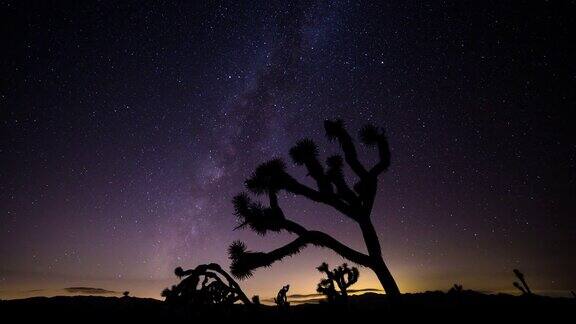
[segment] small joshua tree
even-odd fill
[[[521,283],[515,282],[517,281],[513,282],[514,287],[515,287],[521,291],[523,295],[532,295],[532,293],[524,278],[524,274],[519,271],[518,269],[514,269],[513,272],[520,282]]]
[[[365,126],[360,133],[361,142],[370,147],[377,147],[379,154],[379,161],[369,169],[359,161],[355,145],[341,120],[324,122],[325,133],[329,139],[338,141],[343,152],[343,156],[335,155],[328,158],[325,167],[320,163],[317,145],[310,139],[300,140],[290,151],[290,155],[296,165],[304,166],[317,185],[315,189],[300,182],[287,173],[283,160],[275,159],[258,166],[253,174],[245,183],[248,190],[257,195],[267,195],[269,203],[269,207],[252,200],[248,193],[240,193],[233,200],[236,215],[241,223],[236,228],[249,228],[260,235],[283,231],[297,235],[296,239],[284,246],[266,253],[248,251],[244,242],[236,241],[229,247],[229,254],[232,261],[231,271],[234,276],[241,279],[251,276],[254,269],[269,266],[275,262],[299,252],[308,245],[314,245],[331,249],[345,258],[355,263],[372,269],[375,273],[391,301],[395,302],[400,300],[400,291],[382,256],[378,235],[372,223],[371,216],[377,189],[379,175],[387,171],[390,164],[390,153],[387,139],[382,129],[369,125]],[[279,191],[288,192],[331,207],[357,223],[363,236],[367,253],[357,251],[340,242],[324,232],[311,230],[287,218],[280,206],[278,196]],[[344,161],[359,179],[351,188],[348,184],[344,176]]]
[[[447,292],[453,294],[457,294],[462,293],[463,289],[463,286],[459,284],[455,284],[450,288],[451,289]]]
[[[348,297],[347,288],[356,283],[359,277],[359,270],[355,267],[350,268],[346,263],[330,271],[327,263],[323,263],[316,269],[320,272],[326,274],[327,278],[322,278],[317,287],[317,292],[326,295],[328,302],[332,303],[340,301],[346,302]],[[335,289],[337,285],[339,292]]]
[[[279,291],[276,298],[274,298],[274,302],[276,303],[278,307],[283,308],[288,307],[290,304],[287,299],[287,293],[289,289],[290,286],[288,285],[284,285]]]
[[[199,265],[195,269],[183,270],[180,266],[175,269],[175,275],[181,280],[179,284],[163,290],[161,296],[165,297],[165,301],[170,304],[185,303],[192,305],[221,304],[232,304],[240,300],[245,304],[252,304],[233,278],[221,268],[217,263]]]

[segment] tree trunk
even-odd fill
[[[397,304],[400,302],[401,294],[399,289],[393,277],[388,268],[382,259],[380,258],[376,265],[372,267],[373,272],[374,271],[387,295],[392,304]]]
[[[360,226],[369,255],[372,260],[372,266],[370,267],[376,274],[391,303],[396,304],[400,303],[401,293],[391,273],[383,260],[378,236],[372,223],[369,217],[368,217],[361,221],[360,222]]]

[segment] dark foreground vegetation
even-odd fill
[[[403,294],[402,305],[391,307],[384,295],[369,293],[358,296],[350,296],[348,305],[337,305],[324,303],[295,305],[285,308],[261,305],[205,305],[198,307],[175,307],[159,300],[130,297],[98,297],[88,296],[40,298],[0,301],[0,312],[5,319],[14,319],[20,322],[36,321],[49,322],[127,322],[131,323],[148,322],[211,323],[229,322],[242,323],[326,323],[360,321],[373,322],[384,322],[390,320],[440,320],[444,322],[499,321],[504,319],[516,322],[520,320],[545,319],[550,323],[558,321],[569,322],[576,310],[576,298],[557,298],[538,296],[515,296],[503,294],[491,295],[466,290],[455,293],[431,292],[413,294]]]

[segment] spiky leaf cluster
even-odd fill
[[[290,149],[289,153],[292,159],[296,165],[302,165],[314,160],[318,158],[318,148],[316,144],[310,139],[305,138],[297,142],[295,146]]]
[[[230,270],[233,275],[241,280],[249,278],[253,275],[253,269],[263,266],[268,266],[271,264],[266,264],[265,260],[267,256],[263,253],[247,251],[247,248],[244,242],[238,241],[234,241],[230,246],[228,250],[229,257],[232,262],[230,266]]]
[[[181,267],[177,267],[176,269],[175,267],[174,273],[178,278],[182,278],[184,275],[184,271]]]
[[[261,203],[252,201],[246,193],[241,193],[233,198],[235,214],[238,218],[241,224],[236,228],[242,228],[247,226],[259,235],[265,235],[268,231],[279,232],[282,228],[282,223],[284,219],[282,212],[278,209],[263,206]]]
[[[336,290],[334,285],[334,281],[329,279],[324,278],[318,283],[316,291],[319,293],[327,296],[329,302],[333,302],[336,297],[338,294]]]
[[[334,155],[327,158],[326,163],[330,169],[342,170],[343,164],[343,158],[339,155]]]
[[[317,269],[320,273],[321,272],[327,273],[329,270],[329,265],[325,262],[324,262],[319,266],[318,265]]]
[[[161,292],[161,296],[166,298],[167,300],[171,298],[176,297],[178,294],[178,288],[176,285],[172,285],[171,288],[166,288]]]
[[[340,288],[347,288],[357,282],[359,275],[359,270],[355,267],[351,268],[345,263],[333,270],[334,275],[334,279],[337,283]]]
[[[284,186],[287,176],[285,163],[280,159],[273,159],[258,166],[250,178],[246,180],[245,185],[250,191],[256,194],[262,194],[270,192],[278,192]]]

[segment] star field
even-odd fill
[[[570,110],[574,108],[574,52],[570,49],[568,17],[561,15],[574,9],[574,3],[436,3],[425,5],[418,2],[236,2],[84,2],[32,3],[2,1],[3,37],[0,142],[0,298],[23,297],[35,289],[48,290],[82,284],[159,298],[160,290],[173,282],[172,269],[212,262],[228,267],[227,246],[238,238],[265,252],[291,240],[286,234],[259,237],[248,231],[232,231],[236,225],[231,200],[257,164],[276,156],[288,160],[288,150],[301,137],[316,139],[325,158],[339,149],[325,139],[321,121],[328,118],[343,118],[353,135],[366,123],[384,126],[392,148],[392,167],[382,178],[373,214],[385,257],[403,292],[447,288],[457,281],[468,288],[489,291],[512,291],[512,268],[521,268],[539,290],[554,294],[576,288],[573,249],[576,243],[575,208],[576,158]],[[323,261],[341,262],[340,258],[328,250],[309,248],[300,255],[258,272],[242,284],[249,293],[269,296],[287,282],[295,292],[312,292],[319,277],[315,267]],[[322,230],[361,250],[361,235],[349,220],[301,198],[284,195],[280,199],[287,216],[313,228]],[[372,274],[361,269],[360,287],[378,286]],[[377,153],[359,146],[362,160],[373,161]],[[290,164],[290,172],[307,182],[305,171]]]

